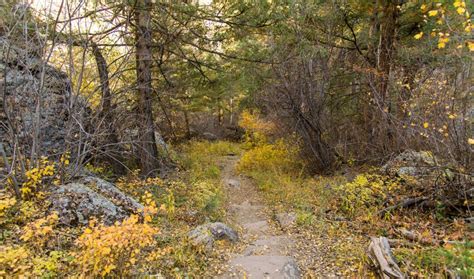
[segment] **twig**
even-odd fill
[[[384,214],[399,208],[404,208],[412,206],[424,201],[428,199],[427,197],[417,197],[415,198],[410,198],[403,201],[402,202],[395,205],[391,206],[379,211],[378,214],[379,216],[383,216]]]

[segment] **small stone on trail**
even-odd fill
[[[215,240],[227,239],[233,242],[238,241],[238,233],[234,230],[225,224],[220,222],[215,222],[213,223],[209,223],[201,225],[197,227],[188,233],[188,236],[192,241],[194,245],[202,245],[208,250],[212,250]]]
[[[282,229],[286,229],[294,225],[296,221],[296,214],[293,212],[289,212],[291,213],[280,213],[275,216],[276,219]]]
[[[225,185],[228,186],[236,188],[240,187],[240,181],[236,179],[229,178],[224,181]]]

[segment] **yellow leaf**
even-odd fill
[[[474,42],[467,42],[469,51],[474,51]]]
[[[432,16],[436,16],[438,14],[438,10],[432,10],[428,12],[428,15],[432,17]]]
[[[413,37],[416,39],[417,39],[417,40],[422,38],[423,34],[423,32],[421,32],[417,34]]]
[[[456,9],[457,13],[461,15],[465,13],[465,8],[461,7],[459,7]]]
[[[420,8],[422,11],[426,10],[426,5],[424,4],[423,3],[420,7]]]

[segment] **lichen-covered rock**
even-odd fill
[[[436,158],[431,152],[425,151],[420,151],[406,150],[394,158],[388,161],[381,169],[382,171],[387,173],[391,175],[397,174],[398,175],[421,176],[429,175],[433,170],[436,165]]]
[[[56,211],[59,216],[60,223],[70,226],[85,224],[93,217],[97,218],[106,224],[110,225],[117,221],[121,221],[133,213],[141,213],[143,209],[142,205],[122,192],[111,183],[96,177],[81,177],[78,181],[60,186],[54,190],[49,198],[51,204],[50,211]]]
[[[0,107],[4,108],[0,113],[0,142],[11,143],[12,139],[8,137],[9,133],[5,129],[8,118],[15,127],[17,139],[24,152],[30,151],[35,129],[39,133],[36,138],[37,147],[41,154],[46,156],[63,153],[68,139],[73,142],[74,136],[78,136],[85,126],[83,121],[90,112],[82,98],[72,97],[71,83],[66,74],[46,63],[31,48],[21,48],[4,38],[0,38],[0,88],[0,96],[5,95],[5,98],[0,98]],[[8,144],[5,149],[9,154]]]
[[[197,227],[188,233],[188,236],[194,245],[198,245],[203,246],[208,250],[212,249],[213,245],[216,240],[226,239],[232,242],[238,241],[238,233],[234,230],[225,224],[220,222],[215,222],[213,223],[208,223]]]

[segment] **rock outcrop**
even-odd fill
[[[66,74],[47,64],[34,52],[25,48],[20,48],[4,38],[0,38],[0,107],[5,108],[0,111],[0,142],[11,143],[11,138],[6,127],[12,127],[23,152],[29,152],[34,138],[34,131],[38,131],[37,140],[37,146],[42,155],[58,154],[63,151],[67,137],[77,135],[80,130],[81,120],[88,114],[87,107],[80,99],[71,97],[71,84]]]
[[[136,213],[140,214],[143,210],[143,206],[135,200],[122,192],[113,184],[99,178],[91,176],[85,176],[74,182],[60,186],[51,193],[49,200],[51,202],[50,211],[56,211],[59,216],[60,224],[71,226],[87,224],[90,219],[94,217],[109,225],[113,224],[114,222],[123,220],[131,214]]]

